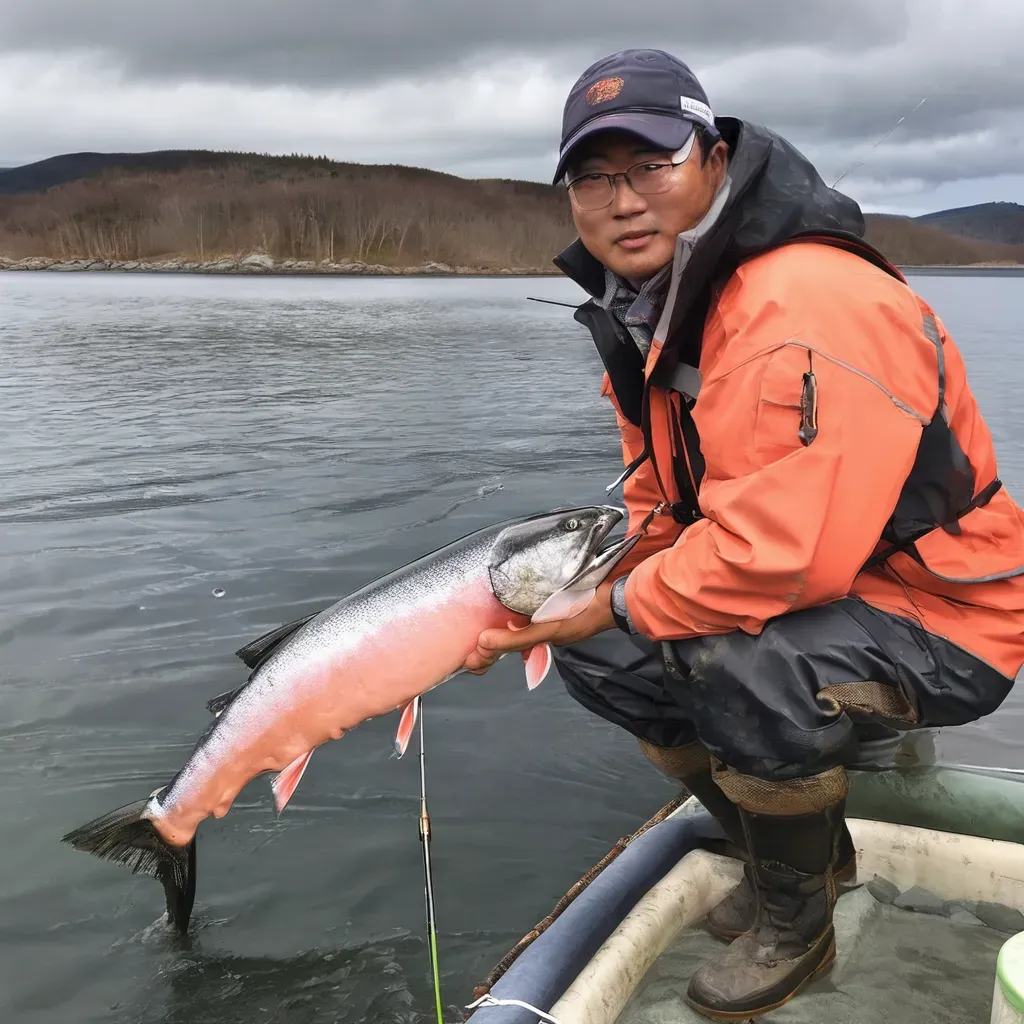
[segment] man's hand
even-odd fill
[[[489,629],[480,634],[476,650],[469,655],[464,668],[472,674],[483,675],[504,653],[526,650],[545,641],[559,647],[581,641],[616,626],[612,613],[610,600],[612,581],[601,584],[589,605],[580,613],[572,618],[528,625],[513,629]]]

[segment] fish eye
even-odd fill
[[[580,526],[580,520],[573,518],[566,521],[565,526],[566,530],[571,531],[577,530]]]

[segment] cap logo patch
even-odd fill
[[[624,79],[620,77],[614,77],[601,80],[590,87],[585,94],[585,100],[588,105],[594,105],[611,100],[619,95],[624,85]]]
[[[680,96],[680,106],[681,110],[699,118],[710,126],[714,121],[713,112],[709,106],[695,99],[685,96]]]

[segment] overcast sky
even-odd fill
[[[565,93],[590,61],[625,46],[655,46],[687,60],[702,80],[715,112],[770,125],[803,149],[830,183],[860,159],[867,161],[840,186],[869,210],[914,213],[990,200],[1024,201],[1024,0],[172,0],[0,0],[0,165],[16,165],[64,152],[204,148],[316,153],[350,161],[407,163],[466,175],[551,179]],[[872,153],[872,145],[926,96],[928,100]]]

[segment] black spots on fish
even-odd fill
[[[196,879],[196,847],[194,838],[186,847],[175,847],[166,842],[149,819],[143,816],[149,799],[135,802],[112,811],[65,835],[61,840],[74,848],[126,866],[134,873],[146,874],[156,878],[164,888],[167,913],[170,921],[183,935],[187,930],[195,897]]]
[[[239,649],[235,653],[243,662],[249,668],[255,672],[271,655],[300,629],[320,613],[314,612],[299,619],[280,626],[257,638]]]
[[[248,680],[235,688],[217,695],[209,700],[206,704],[207,709],[218,718],[226,709],[246,688],[262,665],[306,624],[321,613],[314,612],[298,619],[275,628],[238,649],[235,653],[251,671]],[[208,729],[203,738],[210,733]]]
[[[219,722],[215,719],[207,724],[197,739],[193,749],[193,754],[206,744],[209,739],[216,730]],[[182,771],[186,770],[183,767]]]

